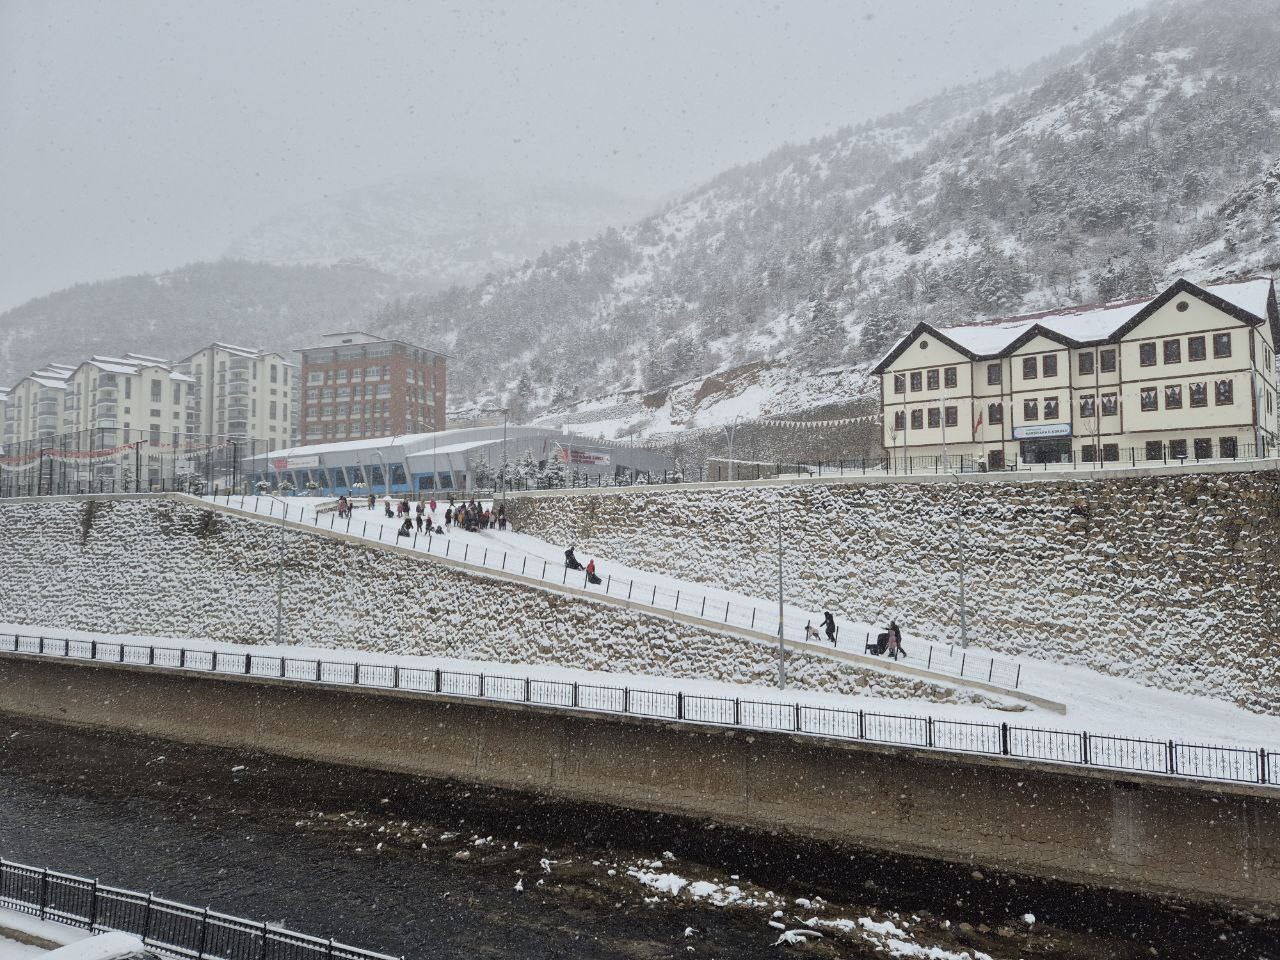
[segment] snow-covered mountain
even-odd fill
[[[941,323],[1150,292],[1183,269],[1199,280],[1262,269],[1280,260],[1273,167],[1280,155],[1280,87],[1273,66],[1280,44],[1280,0],[1200,0],[1156,5],[1120,21],[1098,38],[1028,70],[939,96],[899,115],[776,152],[758,162],[735,168],[632,226],[545,252],[536,261],[475,286],[387,305],[374,322],[407,336],[446,341],[457,358],[454,397],[502,398],[520,413],[596,410],[601,429],[628,431],[711,422],[745,411],[851,398],[849,377],[826,377],[836,393],[824,398],[800,387],[808,372],[839,366],[865,367],[903,330],[922,317]],[[653,416],[633,397],[715,373],[718,381],[752,363],[771,377],[733,376],[739,392],[712,391],[707,399],[724,413],[690,404],[677,417]],[[608,397],[628,397],[627,414]]]
[[[511,269],[554,245],[595,234],[608,226],[625,224],[646,211],[645,204],[596,188],[527,181],[479,181],[456,176],[433,176],[382,183],[348,191],[295,207],[269,218],[232,244],[228,256],[283,265],[362,262],[393,275],[420,280],[437,289],[478,282],[488,274]]]
[[[116,356],[129,350],[176,358],[217,338],[286,352],[377,308],[378,304],[421,288],[362,265],[277,267],[268,264],[226,260],[215,263],[198,263],[169,271],[82,284],[42,297],[0,314],[0,386],[5,386],[52,361],[76,363],[97,352]]]

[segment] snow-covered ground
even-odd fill
[[[1033,707],[1016,716],[1018,724],[1197,743],[1274,747],[1280,743],[1280,718],[1256,715],[1218,699],[1159,689],[1087,669],[1023,656],[998,661],[1022,666],[1019,688],[1067,706],[1066,717]],[[507,553],[506,570],[517,571],[518,558],[548,562],[548,570],[563,572],[564,546],[509,530],[469,533],[451,528],[445,538],[451,543],[450,556]],[[691,597],[708,596],[709,611],[717,604],[759,612],[759,629],[776,629],[777,603],[611,562],[608,558],[595,557],[600,575],[658,586],[659,590]],[[637,676],[504,664],[501,671],[542,676],[576,673],[581,681],[628,683],[635,688],[691,690],[691,681]],[[842,706],[898,714],[905,713],[903,701],[884,701],[873,697],[788,693],[783,701]],[[399,520],[385,518],[380,496],[377,509],[356,508],[349,532],[392,543]],[[939,718],[999,722],[1010,714],[974,705],[920,704],[919,711]],[[779,691],[769,688],[744,688],[731,684],[706,683],[699,686],[719,691],[710,695],[777,700]],[[864,636],[874,629],[870,624],[839,620],[842,648],[862,652]],[[799,639],[807,619],[819,623],[820,613],[786,605],[788,639]],[[286,497],[293,518],[301,508],[306,523],[315,521],[315,508],[333,504],[332,498]],[[908,635],[903,642],[911,656],[904,663],[924,667],[928,639]],[[256,512],[280,514],[280,504],[270,497],[257,498]],[[494,669],[495,664],[463,661],[469,670]],[[991,652],[971,645],[970,656],[989,657]],[[245,498],[245,510],[255,511],[254,498]],[[437,522],[443,524],[444,503],[437,507]],[[696,614],[698,610],[681,602],[680,610]],[[331,515],[321,512],[321,524],[327,526]],[[949,651],[949,645],[937,644],[935,651]],[[316,651],[332,659],[335,651]],[[592,557],[579,555],[584,563]]]
[[[581,670],[554,665],[468,660],[443,657],[383,654],[356,649],[336,649],[300,646],[248,645],[186,638],[178,639],[136,634],[110,634],[0,622],[0,634],[135,642],[141,644],[345,663],[382,664],[479,674],[596,685],[640,691],[666,691],[713,697],[842,709],[902,717],[919,717],[990,724],[1006,722],[1020,726],[1148,739],[1280,750],[1280,719],[1252,714],[1222,701],[1155,689],[1081,669],[1045,664],[1045,694],[1068,704],[1067,717],[1026,704],[1017,704],[1013,710],[970,704],[952,704],[807,691],[705,680],[701,681],[634,674]]]
[[[0,960],[26,960],[47,955],[49,951],[44,948],[21,942],[13,938],[15,934],[38,938],[47,942],[63,945],[79,942],[89,937],[88,931],[66,925],[44,920],[0,906]]]

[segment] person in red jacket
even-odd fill
[[[599,584],[602,582],[596,573],[596,567],[594,559],[591,559],[588,563],[586,569],[586,578],[588,583],[593,584]]]

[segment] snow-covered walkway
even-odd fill
[[[348,520],[338,520],[332,498],[219,496],[216,505],[239,511],[318,527],[385,544],[396,545],[473,567],[529,578],[551,585],[597,593],[657,613],[676,613],[737,631],[750,631],[764,638],[777,636],[779,606],[775,602],[631,567],[606,558],[578,556],[583,565],[595,558],[600,585],[589,584],[583,572],[566,569],[564,552],[567,547],[509,530],[484,530],[471,533],[449,526],[442,535],[414,532],[409,538],[396,537],[403,519],[386,517],[381,497],[373,510],[361,503]],[[944,680],[957,678],[1005,689],[1032,690],[1031,662],[999,657],[975,647],[965,650],[913,636],[904,636],[902,665]],[[892,670],[897,663],[864,653],[867,643],[880,629],[868,623],[836,617],[839,658],[855,658],[861,666]],[[820,628],[822,613],[784,604],[784,639],[791,644],[805,643],[807,623]],[[440,503],[435,513],[436,527],[444,527],[445,504]],[[820,653],[829,648],[824,635],[808,651]],[[1051,699],[1049,695],[1033,689],[1033,693]]]

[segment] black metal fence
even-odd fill
[[[1074,731],[954,720],[669,691],[387,664],[257,655],[252,653],[0,633],[0,653],[6,652],[270,678],[301,683],[327,683],[598,712],[912,747],[1225,782],[1276,785],[1280,749],[1194,744]]]
[[[181,958],[234,960],[394,960],[398,958],[295,932],[261,921],[252,921],[154,896],[104,885],[93,880],[0,859],[0,905],[17,912],[95,932],[117,931],[133,934],[159,952]]]

